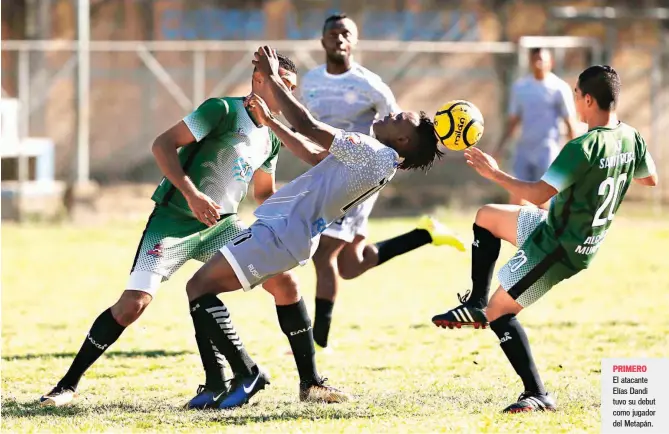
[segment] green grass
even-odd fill
[[[17,432],[42,431],[149,431],[404,432],[600,432],[600,360],[607,357],[667,357],[669,293],[664,246],[669,242],[668,218],[643,218],[631,211],[620,213],[592,268],[562,284],[520,316],[533,344],[533,352],[547,386],[559,398],[559,413],[507,416],[499,413],[522,389],[491,331],[441,330],[430,324],[431,316],[455,305],[455,294],[469,288],[469,254],[428,246],[389,263],[353,281],[344,282],[335,310],[332,336],[337,351],[329,356],[318,355],[319,369],[333,384],[354,393],[356,401],[342,405],[304,405],[297,400],[297,374],[291,357],[284,355],[288,343],[279,329],[271,297],[260,288],[248,293],[240,292],[224,296],[239,332],[253,357],[270,371],[274,382],[246,407],[235,411],[186,411],[179,408],[203,379],[183,287],[198,266],[191,262],[167,283],[143,316],[88,373],[78,388],[81,396],[76,405],[59,409],[38,407],[36,400],[53,386],[68,367],[96,315],[113,303],[124,287],[143,223],[118,223],[97,227],[3,225],[2,235],[2,429]],[[411,228],[412,220],[396,219],[372,222],[373,239],[381,239]],[[310,264],[298,270],[304,296],[313,313],[314,275]],[[470,239],[472,212],[447,219]],[[507,259],[514,251],[506,245],[500,258]]]

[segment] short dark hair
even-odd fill
[[[533,47],[535,48],[531,48],[529,52],[531,58],[532,57],[543,52],[541,51],[546,51],[550,53],[550,51],[548,48],[542,47]]]
[[[290,58],[282,54],[277,52],[277,56],[279,61],[279,67],[293,73],[298,74],[298,68]],[[254,72],[258,69],[254,67]]]
[[[615,69],[607,65],[594,65],[584,70],[579,76],[577,85],[583,95],[589,94],[596,101],[599,108],[608,111],[615,110],[619,97],[621,84],[619,76]]]
[[[425,171],[429,170],[432,166],[435,160],[439,159],[443,156],[443,152],[439,148],[439,141],[435,134],[434,125],[433,121],[422,110],[419,114],[419,124],[417,127],[417,143],[412,152],[408,155],[404,156],[405,158],[400,167],[407,170],[416,169],[421,169]]]
[[[324,34],[327,28],[328,24],[333,22],[340,21],[344,19],[349,18],[346,13],[336,13],[338,14],[333,14],[327,17],[325,21],[323,26],[322,33]]]

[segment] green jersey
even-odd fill
[[[577,269],[587,268],[597,252],[609,229],[615,214],[627,191],[633,178],[643,178],[655,173],[654,164],[645,142],[637,130],[621,122],[614,128],[598,127],[575,139],[568,142],[541,179],[559,191],[552,201],[543,233],[532,237],[548,253],[561,245],[566,252],[568,261]]]
[[[211,98],[202,103],[196,110],[183,119],[196,141],[180,149],[178,156],[183,169],[197,188],[211,198],[222,207],[221,214],[229,214],[236,213],[239,205],[246,195],[254,172],[259,169],[272,174],[275,170],[281,142],[267,127],[256,125],[243,104],[243,98]],[[154,202],[175,208],[192,215],[184,196],[172,184],[168,179],[164,178],[152,196]]]

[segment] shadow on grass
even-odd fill
[[[160,412],[167,423],[175,417],[180,418],[180,414],[196,415],[196,419],[235,425],[244,425],[256,423],[287,420],[306,419],[310,420],[333,419],[370,418],[386,414],[387,412],[370,411],[366,408],[349,407],[345,409],[329,406],[305,404],[298,407],[286,407],[282,405],[272,409],[262,408],[259,414],[252,414],[260,410],[256,405],[246,406],[238,410],[219,410],[213,409],[201,411],[183,409],[177,406],[167,405],[161,405],[155,406],[144,404],[125,403],[116,401],[101,405],[75,405],[59,407],[43,407],[37,401],[21,402],[11,399],[4,399],[2,403],[1,415],[3,419],[14,418],[67,418],[80,417],[85,418],[91,415],[118,414],[148,415]]]
[[[176,351],[154,350],[147,350],[145,351],[112,351],[104,353],[106,358],[147,358],[174,357],[193,353],[190,351]],[[65,353],[32,353],[6,356],[1,357],[3,361],[12,361],[56,358],[74,358],[77,354],[73,352],[69,352]]]

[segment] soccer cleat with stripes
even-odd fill
[[[59,386],[55,386],[48,394],[42,396],[39,401],[41,406],[53,406],[58,407],[66,405],[72,402],[72,400],[78,396],[76,392],[73,389]]]
[[[472,327],[476,329],[484,329],[488,326],[488,322],[484,310],[480,307],[469,304],[466,300],[469,294],[469,290],[463,297],[458,292],[458,297],[461,305],[442,314],[436,315],[432,318],[432,322],[439,327],[453,329],[453,328]]]
[[[323,378],[317,382],[305,385],[300,384],[300,394],[299,392],[300,401],[304,402],[319,403],[328,403],[326,404],[347,402],[351,399],[350,395],[340,390],[325,384],[328,378]]]
[[[432,217],[425,215],[419,221],[416,228],[425,230],[429,233],[432,240],[432,244],[436,246],[448,245],[460,251],[465,251],[466,249],[465,245],[458,235],[449,228]]]
[[[539,411],[557,411],[556,403],[552,396],[547,393],[545,394],[541,394],[534,392],[529,392],[525,391],[519,396],[518,401],[505,408],[502,412],[505,413],[515,413]]]

